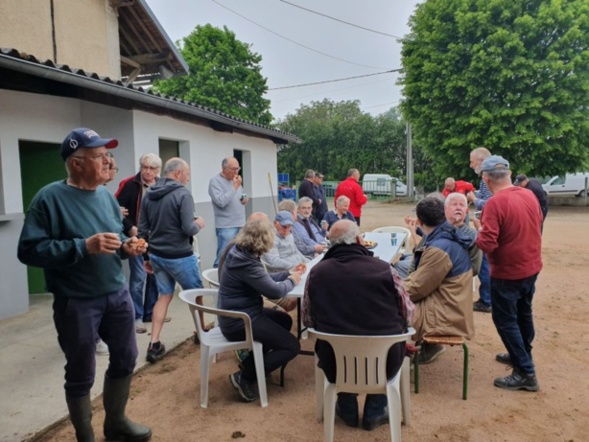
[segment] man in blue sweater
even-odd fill
[[[65,162],[68,175],[68,179],[49,184],[40,190],[31,202],[18,245],[18,258],[22,263],[44,268],[47,290],[54,294],[54,322],[57,330],[59,344],[66,357],[65,382],[66,402],[78,441],[94,441],[90,395],[95,376],[95,352],[97,337],[101,337],[109,347],[110,359],[104,382],[103,402],[105,411],[104,434],[107,439],[145,441],[151,437],[151,428],[131,422],[124,414],[137,355],[133,304],[122,269],[121,259],[142,254],[147,247],[134,238],[122,237],[122,217],[118,203],[103,185],[108,181],[111,158],[106,151],[119,145],[116,139],[103,139],[92,129],[78,128],[69,133],[61,145],[61,155]]]

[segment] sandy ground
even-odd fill
[[[433,364],[420,368],[421,392],[411,396],[412,425],[401,430],[404,441],[555,441],[574,442],[589,441],[589,428],[586,423],[589,407],[589,329],[587,319],[589,313],[587,269],[589,265],[587,230],[589,215],[588,208],[551,208],[545,225],[543,252],[544,268],[539,277],[534,305],[536,328],[534,355],[541,389],[538,393],[505,391],[493,387],[493,378],[508,375],[505,366],[494,361],[495,354],[504,350],[489,314],[475,313],[476,336],[470,343],[470,379],[468,401],[461,400],[462,350],[458,347],[451,348]],[[314,420],[313,358],[301,355],[291,362],[286,371],[286,386],[277,386],[277,376],[268,387],[269,407],[263,410],[258,403],[242,403],[228,380],[228,375],[236,369],[236,362],[232,354],[223,354],[211,370],[209,409],[199,408],[199,347],[188,341],[154,364],[135,375],[128,411],[131,418],[152,426],[155,441],[228,441],[238,436],[251,441],[322,441],[322,425]],[[383,225],[402,225],[402,217],[412,209],[407,205],[370,202],[362,217],[364,232]],[[389,427],[384,425],[371,433],[347,427],[336,418],[335,441],[369,440],[374,441],[390,440]],[[35,440],[41,441],[74,441],[73,427],[68,420]],[[93,423],[98,440],[102,440],[103,405],[98,399],[95,403]],[[313,349],[312,341],[302,341],[303,349]]]

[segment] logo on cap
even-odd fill
[[[77,140],[73,139],[72,138],[69,142],[69,146],[73,149],[75,149],[77,148],[79,144]]]

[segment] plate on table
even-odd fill
[[[376,247],[379,244],[375,241],[367,240],[365,238],[364,242],[364,246],[368,249],[371,249]]]

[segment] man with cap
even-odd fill
[[[543,216],[543,221],[546,218],[548,210],[548,206],[546,193],[543,188],[539,181],[535,180],[537,179],[529,178],[523,174],[516,175],[516,179],[513,184],[516,186],[522,187],[532,191],[538,200]]]
[[[288,270],[301,263],[306,263],[309,261],[297,248],[291,231],[294,224],[293,215],[287,211],[279,211],[276,215],[274,221],[274,225],[276,232],[273,248],[270,251],[262,255],[262,260],[269,266],[268,271],[274,272],[279,271]]]
[[[537,276],[542,268],[541,249],[541,227],[543,218],[538,201],[532,193],[512,184],[508,161],[501,157],[492,155],[481,164],[482,178],[493,195],[487,202],[482,213],[481,226],[476,242],[477,246],[487,254],[491,270],[491,293],[493,309],[492,314],[493,321],[508,352],[496,355],[496,361],[513,366],[512,375],[495,379],[494,386],[510,390],[520,390],[537,391],[539,387],[531,352],[535,332],[532,313],[532,304]]]
[[[65,162],[68,177],[64,180],[52,183],[42,188],[33,199],[28,211],[18,245],[18,259],[25,264],[44,268],[47,291],[54,294],[53,315],[60,346],[66,357],[65,384],[66,402],[78,441],[94,441],[90,395],[95,375],[95,349],[98,335],[106,342],[110,351],[109,365],[105,375],[103,398],[105,412],[104,433],[106,439],[144,441],[151,437],[151,428],[131,422],[124,414],[137,355],[133,304],[122,269],[121,259],[144,253],[147,247],[136,239],[122,236],[122,217],[118,203],[103,184],[108,181],[111,158],[106,151],[119,145],[117,139],[102,139],[93,129],[79,128],[69,133],[61,145],[61,155]]]

